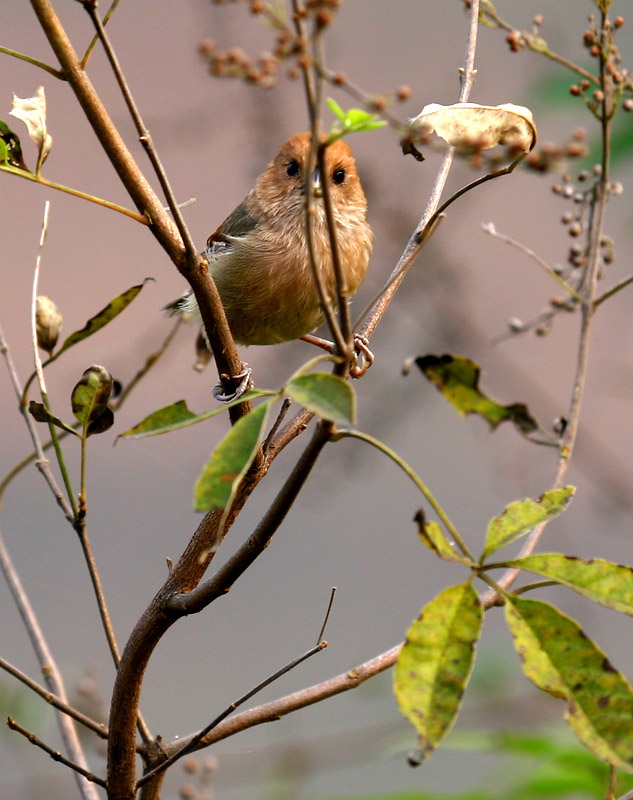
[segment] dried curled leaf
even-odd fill
[[[493,430],[501,423],[507,420],[512,422],[519,432],[526,436],[538,429],[538,425],[525,404],[521,403],[502,405],[486,395],[479,390],[480,367],[468,358],[446,354],[439,356],[429,354],[416,358],[414,362],[419,368],[428,380],[432,382],[461,416],[475,413],[485,418]]]
[[[46,118],[46,102],[44,89],[41,85],[36,91],[35,96],[30,98],[19,98],[14,95],[13,104],[10,114],[23,121],[27,127],[29,135],[38,148],[38,169],[43,164],[49,153],[52,145],[52,137],[47,133]]]
[[[113,379],[110,373],[103,367],[99,365],[93,365],[84,371],[81,378],[73,389],[71,396],[71,402],[73,414],[82,425],[84,430],[84,437],[105,432],[111,427],[114,421],[113,411],[107,406],[113,387]]]
[[[451,146],[462,148],[475,146],[479,149],[488,149],[501,145],[519,152],[530,152],[536,144],[537,132],[532,113],[528,108],[512,104],[505,104],[493,107],[471,103],[458,103],[447,106],[433,103],[425,106],[418,116],[410,121],[413,128],[424,141],[433,131]]]

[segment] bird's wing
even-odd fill
[[[231,239],[245,236],[249,233],[257,226],[257,222],[248,209],[246,199],[234,210],[213,234],[207,240],[205,253],[209,252],[213,253],[222,251],[231,246]]]

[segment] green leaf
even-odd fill
[[[196,482],[194,489],[194,507],[196,511],[207,511],[213,508],[223,509],[227,506],[253,459],[261,442],[263,432],[274,397],[263,402],[256,408],[233,425],[212,453]]]
[[[606,656],[584,633],[576,622],[549,604],[541,601],[506,596],[506,618],[525,673],[540,689],[567,702],[566,718],[572,730],[597,758],[629,772],[633,772],[633,692],[626,678],[612,666]]]
[[[78,421],[82,424],[85,436],[101,433],[107,430],[112,426],[114,420],[113,411],[107,406],[113,387],[113,379],[111,375],[103,366],[93,365],[84,371],[82,377],[72,390],[71,403],[73,412]]]
[[[228,402],[217,408],[197,415],[189,410],[185,400],[181,400],[157,410],[146,417],[140,422],[131,428],[120,434],[118,438],[124,438],[131,439],[157,435],[184,428],[225,412],[228,408],[258,397],[273,395],[273,392],[263,390],[251,389],[238,399]]]
[[[326,103],[328,107],[337,118],[344,124],[346,120],[346,113],[334,99],[330,97],[326,98]]]
[[[464,357],[446,354],[441,356],[429,355],[419,357],[414,360],[416,364],[428,380],[434,383],[448,401],[462,417],[474,413],[487,420],[493,430],[503,421],[511,421],[524,436],[538,429],[538,424],[531,415],[526,405],[519,403],[503,406],[485,395],[478,388],[480,373],[480,367],[474,362]]]
[[[78,435],[76,430],[48,411],[43,404],[34,401],[30,401],[28,407],[29,412],[36,421],[55,425],[66,431],[75,435]]]
[[[102,310],[88,320],[83,328],[69,335],[55,355],[55,359],[63,352],[99,331],[116,317],[135,299],[147,282],[154,279],[148,278],[141,284],[133,286],[129,289],[109,302]]]
[[[366,131],[382,127],[386,125],[386,121],[380,119],[376,114],[370,113],[363,109],[353,108],[345,111],[331,98],[326,98],[326,103],[332,112],[338,119],[332,126],[328,139],[330,143],[350,133]]]
[[[28,169],[24,161],[19,138],[9,127],[4,121],[0,120],[0,162],[28,171]]]
[[[418,530],[421,541],[430,549],[443,559],[466,564],[471,563],[456,551],[452,543],[447,539],[438,523],[434,521],[426,522],[423,510],[421,508],[415,515],[414,520],[418,526]]]
[[[564,511],[575,492],[575,487],[568,486],[564,488],[548,491],[536,500],[530,499],[515,502],[507,506],[502,515],[493,518],[488,526],[483,557],[487,556],[519,538],[541,523],[558,515]]]
[[[521,568],[553,580],[570,588],[593,601],[626,614],[633,616],[633,568],[600,559],[586,560],[557,553],[548,553],[529,556],[507,562],[507,566]]]
[[[354,391],[348,382],[337,376],[326,373],[317,372],[300,375],[289,382],[285,388],[285,393],[299,403],[322,418],[343,426],[354,426],[356,418],[356,400]]]
[[[448,732],[455,721],[474,660],[474,647],[479,637],[483,619],[483,611],[477,594],[469,582],[445,589],[424,608],[419,618],[411,625],[395,666],[394,689],[400,709],[419,732],[420,760],[428,758]]]

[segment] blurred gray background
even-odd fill
[[[559,219],[570,206],[550,191],[554,177],[518,171],[459,200],[409,275],[371,342],[377,361],[358,388],[360,427],[395,448],[423,477],[476,552],[489,519],[515,499],[539,495],[551,486],[556,451],[530,444],[505,425],[492,434],[483,419],[460,419],[416,370],[403,378],[400,365],[411,354],[455,352],[483,364],[482,388],[504,403],[522,400],[545,426],[567,410],[576,357],[579,317],[560,316],[548,337],[526,335],[492,345],[513,315],[527,320],[545,308],[559,288],[527,258],[480,231],[488,220],[553,263],[564,263],[570,242]],[[344,671],[399,642],[419,609],[443,587],[464,577],[458,567],[440,564],[420,544],[412,521],[421,497],[391,463],[375,452],[349,440],[328,448],[271,546],[225,598],[169,630],[154,656],[144,684],[142,708],[151,728],[168,740],[195,731],[257,682],[314,644],[333,585],[339,588],[326,636],[330,647],[261,694],[255,702],[267,700]],[[201,0],[140,0],[121,4],[107,28],[180,202],[197,199],[183,211],[196,243],[201,244],[243,197],[282,141],[308,125],[301,84],[283,79],[269,91],[211,77],[196,50],[201,39],[212,36],[220,47],[238,45],[255,55],[274,41],[242,3],[223,7]],[[124,216],[0,173],[0,320],[23,381],[32,369],[29,314],[31,283],[45,200],[52,201],[40,288],[60,305],[66,336],[118,294],[149,276],[155,278],[126,312],[100,334],[73,349],[46,373],[54,410],[69,419],[69,392],[86,366],[98,362],[125,384],[170,330],[159,309],[184,289],[184,283],[149,233]],[[91,440],[89,451],[89,531],[121,645],[166,574],[165,557],[177,559],[200,518],[192,510],[192,487],[201,466],[227,427],[224,416],[167,437],[112,445],[117,434],[165,404],[184,398],[196,412],[211,408],[214,371],[192,372],[194,329],[187,328],[122,409],[111,432]],[[218,744],[216,797],[240,800],[263,797],[339,797],[405,788],[453,791],[478,782],[509,781],[490,758],[446,747],[419,770],[410,770],[404,756],[415,740],[392,700],[388,673],[349,693]],[[542,547],[631,563],[632,321],[629,289],[604,306],[596,319],[581,431],[569,478],[579,489],[570,511],[550,525]],[[107,702],[114,677],[79,546],[33,467],[6,492],[0,526],[72,694],[92,685]],[[372,93],[409,84],[412,99],[394,110],[403,117],[416,115],[427,102],[455,102],[468,21],[458,2],[424,3],[407,0],[347,0],[326,40],[327,63]],[[388,129],[352,137],[377,242],[368,278],[353,303],[359,312],[387,278],[423,210],[440,159],[432,154],[422,165],[402,156],[393,133]],[[35,68],[0,53],[0,115],[21,135],[28,164],[36,160],[22,124],[8,115],[13,94],[28,98],[41,83],[45,86],[53,148],[43,172],[45,177],[129,206],[129,202],[67,86]],[[582,105],[559,88],[574,79],[536,55],[510,52],[501,33],[482,28],[476,62],[478,77],[470,100],[488,104],[512,102],[533,107],[541,140],[563,141],[577,124],[597,133]],[[522,677],[498,609],[487,615],[478,663],[456,730],[560,724],[564,705],[532,689]],[[75,797],[76,788],[64,769],[8,731],[0,735],[0,796],[6,800]],[[499,14],[525,29],[538,11],[546,14],[543,34],[554,50],[586,65],[582,36],[593,3],[499,1]],[[568,593],[543,592],[576,618],[629,676],[632,635],[629,621]],[[243,541],[275,495],[306,439],[289,447],[254,494],[220,552],[219,564]],[[625,184],[625,194],[611,203],[606,232],[615,239],[617,258],[603,282],[605,288],[631,272],[630,163],[619,162],[612,176]],[[9,3],[2,9],[2,44],[53,64],[53,57],[28,3]],[[3,364],[0,370],[0,472],[4,474],[31,449]],[[314,352],[301,342],[247,351],[257,385],[275,388]],[[48,741],[56,742],[56,726],[48,708],[0,673],[2,707]],[[0,584],[0,654],[37,678],[38,668],[10,597]],[[152,175],[104,58],[97,47],[88,72],[140,164]],[[93,36],[89,20],[78,3],[54,3],[79,51]],[[453,190],[473,177],[467,166],[456,163],[448,184]],[[165,784],[165,798],[175,798],[185,777],[178,767]],[[618,37],[626,59],[632,56],[630,25]],[[94,771],[103,774],[103,756],[89,746]],[[343,107],[355,104],[340,91],[327,90]],[[65,448],[76,471],[77,457],[70,441]]]

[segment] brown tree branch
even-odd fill
[[[106,782],[83,767],[64,757],[60,752],[55,750],[47,745],[34,734],[23,727],[9,716],[7,720],[8,727],[24,736],[30,743],[46,752],[52,759],[68,767],[90,782],[106,788]]]
[[[148,219],[150,229],[174,264],[191,286],[199,306],[203,322],[213,350],[219,374],[236,375],[242,369],[217,290],[209,274],[207,261],[197,254],[194,258],[188,255],[179,232],[132,156],[112,121],[80,62],[68,37],[49,0],[29,0],[49,42],[59,61],[64,74],[105,152],[138,210]],[[232,408],[233,420],[247,412],[249,407],[245,404]]]
[[[200,748],[206,747],[221,740],[254,726],[265,723],[275,721],[288,714],[356,687],[370,678],[389,668],[395,664],[402,644],[399,644],[385,652],[341,674],[325,681],[303,689],[273,701],[235,715],[216,726],[200,744]],[[166,752],[170,752],[172,748],[183,746],[194,737],[186,737],[178,742],[166,746]]]
[[[93,720],[68,704],[39,684],[33,680],[20,670],[2,658],[0,658],[0,668],[17,679],[52,706],[63,712],[94,732],[103,739],[108,739],[108,730],[106,726]]]

